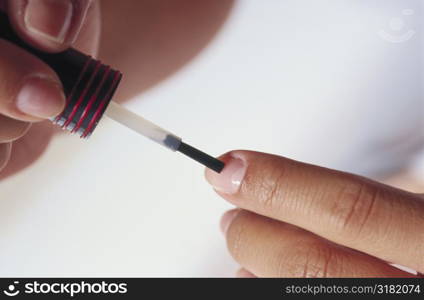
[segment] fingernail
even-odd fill
[[[74,8],[71,0],[27,0],[27,4],[25,8],[24,17],[25,25],[29,32],[51,41],[62,44],[68,36],[71,27],[71,23],[73,16]]]
[[[245,175],[247,166],[245,161],[240,157],[236,157],[232,156],[230,160],[226,163],[225,167],[221,173],[219,174],[208,169],[205,175],[208,182],[213,186],[215,190],[227,194],[234,194],[238,192],[242,183],[243,179]]]
[[[223,234],[226,235],[226,231],[227,232],[229,227],[234,219],[240,211],[240,209],[232,209],[234,210],[227,211],[222,217],[220,223],[220,228]]]
[[[33,75],[26,79],[16,99],[16,106],[18,110],[25,114],[39,118],[48,118],[56,116],[61,113],[65,105],[65,97],[60,83],[54,79],[43,75]]]

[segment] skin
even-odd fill
[[[9,149],[9,151],[0,151],[0,179],[3,179],[25,168],[35,161],[44,152],[56,130],[51,126],[49,121],[43,121],[44,119],[20,112],[12,105],[6,105],[14,102],[22,84],[22,79],[34,73],[41,74],[57,78],[56,74],[46,65],[31,55],[21,50],[17,47],[9,43],[0,41],[0,77],[2,77],[0,92],[0,148]],[[81,1],[75,21],[72,25],[71,33],[63,43],[53,43],[45,39],[30,34],[23,26],[23,18],[20,12],[26,1],[16,0],[10,1],[0,0],[0,7],[7,8],[8,15],[16,31],[25,41],[38,48],[48,52],[58,52],[72,46],[94,56],[96,55],[100,41],[100,8],[97,2]]]
[[[269,154],[247,151],[233,151],[220,158],[227,163],[221,175],[207,169],[206,178],[219,195],[237,207],[223,216],[221,226],[226,238],[229,251],[242,268],[238,275],[245,277],[421,277],[400,270],[390,265],[388,262],[408,267],[419,272],[424,272],[424,199],[423,195],[405,191],[358,176],[303,163]]]
[[[239,208],[229,212],[223,217],[222,226],[231,253],[243,268],[236,274],[242,277],[320,277],[415,276],[390,266],[388,262],[401,264],[424,273],[423,199],[421,195],[400,190],[352,175],[296,162],[280,157],[255,152],[235,151],[222,157],[228,164],[221,176],[207,172],[207,178],[215,188],[227,180],[226,187],[232,188],[231,194],[220,189],[219,194]],[[149,0],[103,1],[73,0],[75,10],[70,29],[60,43],[35,35],[26,28],[22,12],[26,0],[0,0],[0,7],[6,9],[16,32],[28,43],[47,52],[58,52],[72,46],[88,54],[99,57],[122,71],[128,79],[124,82],[114,100],[124,101],[150,88],[175,72],[199,53],[216,34],[231,10],[234,0]],[[0,180],[26,168],[43,153],[56,130],[42,118],[24,113],[13,105],[24,79],[31,73],[41,73],[56,81],[57,75],[39,60],[8,43],[0,40],[0,169]],[[231,161],[234,155],[245,164],[245,176],[235,188],[231,180]],[[404,185],[406,176],[398,176],[389,182],[397,186]],[[58,93],[56,97],[43,97],[63,102]],[[49,24],[54,22],[48,16],[43,18]],[[196,28],[195,32],[186,28]]]
[[[120,102],[125,101],[151,88],[177,71],[197,55],[211,41],[226,19],[231,10],[234,0],[201,0],[127,0],[123,1],[107,0],[70,0],[77,8],[72,19],[70,32],[62,43],[54,43],[27,30],[21,12],[26,0],[0,0],[0,8],[6,9],[17,33],[27,42],[40,49],[50,52],[58,52],[68,47],[72,47],[98,58],[122,72],[125,77],[113,100]],[[15,109],[10,109],[2,104],[13,102],[20,87],[20,78],[24,78],[29,73],[40,72],[56,78],[53,71],[40,61],[10,44],[2,45],[0,42],[0,79],[0,143],[0,148],[9,150],[0,152],[0,180],[8,177],[29,166],[43,154],[54,134],[61,132],[48,121],[21,113]],[[46,23],[55,21],[53,16],[44,18]],[[7,95],[3,95],[3,91],[14,91]]]

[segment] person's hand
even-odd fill
[[[234,0],[217,1],[213,0],[181,0],[177,1],[161,0],[121,0],[0,0],[0,9],[5,10],[5,6],[18,34],[28,42],[45,51],[56,52],[71,46],[112,66],[125,74],[125,78],[114,96],[114,101],[121,102],[131,99],[162,81],[192,59],[209,43],[225,21],[231,10]],[[36,160],[45,150],[55,130],[49,122],[37,122],[59,111],[63,104],[63,99],[59,89],[52,87],[54,95],[45,98],[36,96],[31,101],[33,111],[23,112],[16,107],[16,97],[24,76],[32,74],[44,74],[50,79],[57,83],[57,77],[49,68],[32,56],[5,42],[0,40],[0,127],[0,169],[9,161],[6,167],[0,173],[0,180],[26,167]],[[66,8],[72,6],[72,17],[67,17]],[[29,7],[35,15],[27,16]],[[34,23],[30,30],[26,23]],[[12,141],[13,153],[9,160]],[[27,134],[29,123],[33,123]],[[196,27],[195,31],[186,29]],[[5,91],[9,91],[4,98]]]
[[[206,170],[206,178],[220,195],[239,208],[226,212],[221,221],[221,227],[226,237],[230,253],[242,267],[238,276],[277,277],[416,277],[389,264],[396,264],[408,267],[420,273],[424,273],[424,202],[422,196],[390,187],[358,176],[306,164],[280,157],[261,153],[245,151],[234,151],[223,156],[226,166],[221,174]]]
[[[0,170],[4,168],[8,162],[13,148],[12,162],[1,176],[6,176],[24,167],[41,154],[50,139],[53,132],[51,128],[38,122],[56,116],[64,109],[65,99],[59,78],[52,69],[32,55],[5,40],[0,39]],[[94,55],[98,47],[100,32],[100,13],[98,8],[97,1],[85,0],[0,0],[0,9],[7,14],[15,30],[23,40],[35,47],[47,52],[60,52],[71,46],[81,49]],[[23,137],[28,131],[32,123],[37,123],[27,136]]]

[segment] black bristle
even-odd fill
[[[177,151],[182,153],[187,156],[200,163],[208,168],[213,170],[218,173],[221,173],[225,165],[223,162],[197,149],[183,142],[182,141],[180,145],[177,150]]]

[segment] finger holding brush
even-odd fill
[[[32,123],[38,122],[58,115],[63,109],[65,105],[65,97],[62,84],[56,73],[46,64],[38,58],[10,42],[0,38],[0,169],[5,167],[12,153],[12,143],[23,137],[28,131]],[[60,52],[72,46],[82,47],[89,51],[97,48],[99,38],[99,27],[100,19],[98,18],[97,1],[83,0],[0,0],[0,13],[7,16],[16,34],[24,41],[36,49],[50,53]],[[19,155],[29,151],[16,151]],[[32,141],[25,141],[26,145],[33,144]],[[15,158],[20,161],[27,160],[22,158]],[[46,144],[39,141],[40,145]],[[21,143],[16,144],[21,147]]]

